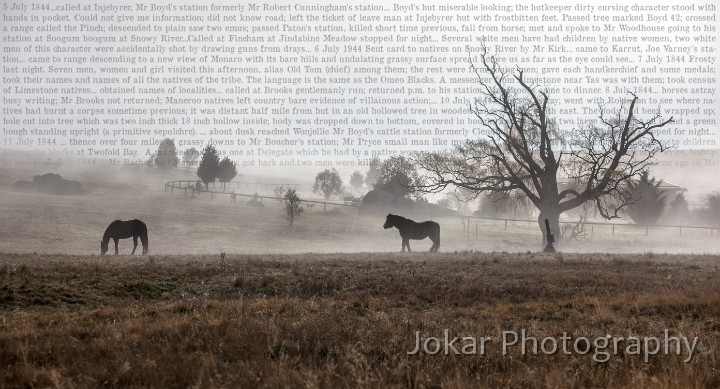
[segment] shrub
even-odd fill
[[[631,182],[630,186],[631,202],[626,208],[626,212],[631,219],[637,224],[644,225],[649,225],[656,224],[662,214],[667,203],[663,191],[658,188],[662,184],[662,180],[658,180],[649,177],[649,172],[645,171],[641,175],[638,181]]]

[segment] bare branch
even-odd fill
[[[477,140],[468,140],[449,154],[423,154],[414,159],[424,174],[417,190],[421,192],[436,193],[453,187],[466,189],[477,194],[483,192],[507,194],[521,192],[540,210],[540,218],[549,218],[553,228],[559,234],[558,220],[560,214],[589,202],[594,202],[601,216],[609,219],[619,217],[620,211],[631,201],[628,189],[630,182],[653,163],[654,157],[668,148],[667,144],[655,136],[655,131],[671,123],[673,119],[663,120],[658,113],[646,120],[636,117],[638,98],[634,93],[618,107],[606,107],[600,104],[598,118],[582,127],[563,132],[550,117],[550,100],[546,93],[527,81],[521,68],[505,69],[494,56],[489,55],[487,48],[483,46],[478,67],[471,61],[469,66],[478,78],[481,94],[469,106],[469,110],[487,131],[487,135]]]

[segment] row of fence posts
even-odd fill
[[[171,193],[174,193],[175,183],[187,183],[187,186],[181,187],[184,191],[185,198],[187,197],[188,189],[191,191],[191,197],[195,197],[196,189],[193,181],[176,181],[165,184],[165,192],[170,188]],[[466,231],[468,240],[470,240],[470,233],[471,217],[467,217],[467,224],[463,223],[463,227]],[[492,219],[494,226],[497,220],[503,220],[504,224],[504,230],[508,229],[508,219]],[[475,240],[479,240],[478,222],[475,225]],[[233,203],[236,203],[236,198],[239,194],[231,193],[227,193],[231,196]],[[590,234],[594,236],[594,224],[590,224]],[[615,224],[611,224],[611,234],[615,236]],[[714,238],[714,228],[708,227],[710,231],[710,237]],[[323,207],[323,211],[327,213],[327,203],[322,201]],[[649,225],[645,225],[645,235],[649,236]],[[682,232],[683,226],[678,226],[679,236],[682,236]],[[252,196],[258,198],[260,203],[262,204],[263,196]],[[208,191],[210,194],[210,198],[213,199],[214,191]],[[528,227],[532,227],[532,221],[528,221]],[[428,215],[432,220],[432,212]]]
[[[469,216],[467,219],[467,224],[463,223],[463,228],[466,229],[468,241],[470,236],[470,223],[471,218]],[[508,229],[508,219],[501,219],[504,223],[504,230]],[[475,237],[478,241],[478,222],[475,225]],[[714,239],[714,228],[707,227],[710,231],[710,237]],[[590,235],[594,235],[594,224],[590,224]],[[615,224],[611,224],[611,234],[615,236]],[[682,234],[683,226],[677,226],[679,234],[679,236],[683,236]],[[645,235],[648,236],[649,234],[649,225],[645,225]],[[532,227],[532,221],[528,221],[528,227]],[[498,219],[492,219],[494,226]],[[688,228],[694,228],[692,227],[685,227]],[[660,227],[665,227],[663,226],[657,226]]]

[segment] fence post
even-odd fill
[[[185,187],[184,190],[184,195],[186,198],[187,194],[187,187]]]
[[[612,228],[612,235],[616,234],[615,233],[615,226],[613,223]]]
[[[478,239],[478,225],[476,222],[475,228],[476,242]]]
[[[507,219],[505,219],[504,222],[504,230],[507,230]]]
[[[682,226],[679,226],[679,236],[682,236]]]

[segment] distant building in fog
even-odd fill
[[[665,195],[666,203],[668,204],[672,203],[679,194],[683,192],[687,192],[687,188],[681,187],[677,185],[664,181],[659,185],[658,189],[662,191]]]

